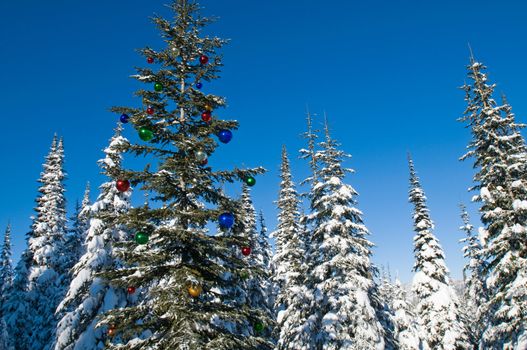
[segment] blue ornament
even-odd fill
[[[202,84],[201,82],[197,82],[195,86],[196,86],[197,89],[201,89],[203,85]]]
[[[217,135],[219,139],[222,143],[227,143],[231,140],[233,135],[231,131],[226,129],[221,129],[217,134]]]
[[[120,121],[123,123],[128,123],[129,119],[129,116],[128,115],[123,113],[120,117]]]
[[[233,214],[227,212],[222,214],[221,214],[218,219],[220,227],[223,228],[227,229],[231,228],[234,224],[234,218]]]

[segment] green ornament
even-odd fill
[[[139,130],[139,137],[144,141],[148,141],[152,139],[153,137],[153,132],[147,128],[143,127],[142,126]]]
[[[263,331],[264,329],[265,328],[263,323],[262,322],[258,322],[254,324],[254,327],[253,327],[256,332],[258,332],[258,333]]]
[[[247,271],[243,271],[240,273],[240,277],[243,279],[245,279],[249,278],[249,273]]]
[[[149,238],[148,234],[147,234],[143,232],[137,232],[135,236],[135,240],[137,244],[145,244],[148,242]]]
[[[155,91],[159,92],[163,90],[163,85],[159,83],[155,83],[154,86]]]
[[[256,179],[254,177],[250,176],[248,176],[245,180],[246,184],[249,186],[254,186],[256,183]]]

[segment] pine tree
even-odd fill
[[[214,37],[203,37],[200,30],[211,20],[200,16],[197,4],[191,1],[176,0],[169,6],[175,13],[172,21],[155,16],[154,20],[168,46],[160,51],[147,47],[140,51],[153,66],[138,69],[136,79],[149,85],[135,93],[142,98],[144,108],[122,107],[113,108],[139,132],[140,141],[122,148],[125,153],[146,157],[148,164],[142,172],[123,168],[112,172],[112,178],[130,182],[136,189],[149,192],[152,205],[133,208],[117,218],[135,235],[135,239],[115,246],[114,253],[124,264],[122,268],[102,274],[116,287],[134,286],[147,289],[147,295],[135,304],[108,312],[99,324],[108,327],[109,349],[217,349],[270,349],[272,344],[255,325],[260,322],[271,328],[273,323],[262,311],[246,305],[241,273],[248,268],[248,259],[241,254],[241,247],[248,246],[249,242],[238,229],[242,220],[240,202],[227,196],[223,190],[224,184],[236,181],[247,181],[248,177],[263,172],[263,168],[214,171],[206,162],[218,147],[215,136],[223,143],[228,142],[239,122],[218,119],[215,111],[225,105],[225,100],[218,96],[201,92],[200,88],[216,79],[221,65],[221,57],[215,52],[224,44],[224,40]],[[221,235],[208,235],[207,224],[219,221],[225,233]],[[231,216],[222,213],[234,214],[234,229],[231,228]],[[236,254],[231,250],[237,246]]]
[[[390,307],[393,313],[394,334],[394,338],[398,345],[399,350],[421,350],[418,332],[418,330],[414,315],[408,302],[406,292],[402,287],[400,282],[397,278],[392,286],[391,285],[392,298]]]
[[[471,342],[475,349],[480,343],[484,327],[487,322],[484,318],[485,313],[484,308],[488,300],[488,298],[484,276],[484,271],[486,263],[482,255],[482,246],[478,236],[473,233],[473,227],[470,223],[469,215],[464,205],[460,205],[463,224],[460,228],[467,236],[459,241],[466,244],[463,248],[464,257],[469,260],[464,267],[463,271],[464,283],[464,305],[466,322]]]
[[[381,268],[380,281],[374,285],[373,293],[376,298],[372,298],[372,304],[376,310],[377,317],[383,329],[384,333],[385,350],[399,349],[397,342],[394,337],[394,312],[392,307],[394,296],[394,288],[388,266],[388,268]]]
[[[456,294],[450,284],[443,250],[433,232],[434,225],[430,217],[425,195],[416,173],[412,159],[408,157],[410,172],[410,183],[409,200],[414,206],[413,222],[415,234],[414,239],[414,247],[415,261],[413,269],[415,273],[413,280],[412,289],[417,299],[416,315],[419,327],[419,337],[422,342],[423,349],[445,350],[470,349],[467,333],[463,324]]]
[[[275,239],[276,249],[272,259],[273,273],[272,279],[277,291],[274,306],[277,317],[277,326],[274,333],[278,339],[277,350],[307,350],[311,345],[311,336],[302,326],[306,320],[303,310],[307,307],[306,302],[306,292],[304,282],[304,278],[306,270],[303,263],[305,254],[305,245],[301,236],[303,232],[299,222],[300,218],[299,206],[300,202],[292,177],[286,147],[283,146],[282,151],[280,192],[277,206],[279,211],[277,229],[270,235]]]
[[[489,295],[489,301],[485,307],[489,323],[484,331],[482,346],[486,348],[515,349],[527,347],[527,290],[525,286],[527,279],[527,231],[526,227],[527,209],[527,157],[525,141],[520,132],[523,125],[516,123],[514,114],[506,100],[499,106],[492,97],[495,86],[487,83],[486,68],[472,57],[468,70],[468,76],[472,83],[464,86],[468,106],[461,120],[470,127],[472,138],[468,146],[469,151],[460,159],[473,158],[476,171],[473,179],[475,184],[470,190],[478,191],[473,200],[481,203],[480,209],[483,226],[480,231],[483,245],[483,257],[487,264],[483,271]]]
[[[258,238],[259,246],[261,251],[263,264],[262,268],[267,272],[267,276],[265,280],[262,281],[262,286],[264,290],[267,297],[266,304],[269,310],[273,311],[274,305],[274,301],[275,295],[272,281],[271,280],[273,274],[273,270],[271,262],[273,254],[270,242],[269,241],[268,230],[265,221],[263,212],[261,209],[259,216],[259,221],[260,229]]]
[[[127,239],[128,234],[123,226],[115,222],[118,215],[129,211],[131,191],[120,192],[116,189],[115,180],[109,176],[113,169],[120,167],[122,157],[120,149],[129,143],[127,139],[121,136],[123,126],[119,125],[110,141],[109,145],[104,151],[106,157],[98,161],[104,175],[110,177],[109,181],[103,183],[100,187],[100,193],[94,205],[89,205],[89,186],[87,188],[81,209],[79,212],[76,236],[85,237],[83,244],[86,251],[73,268],[73,277],[66,296],[59,306],[57,312],[63,314],[62,318],[58,324],[53,349],[58,350],[88,350],[105,349],[106,329],[100,328],[96,329],[97,317],[112,309],[127,306],[127,300],[126,291],[122,288],[117,288],[110,285],[103,279],[96,274],[102,271],[120,268],[119,262],[114,260],[112,254],[112,243]],[[82,230],[84,220],[89,218],[86,234]]]
[[[11,244],[11,225],[8,224],[5,231],[4,240],[0,257],[0,350],[10,350],[12,341],[9,336],[5,319],[5,306],[8,296],[10,295],[13,281],[13,271],[11,257],[12,253]]]
[[[343,182],[345,175],[353,170],[342,167],[341,163],[348,155],[338,149],[339,144],[330,137],[327,121],[325,127],[325,140],[320,143],[320,150],[315,153],[315,161],[319,164],[318,179],[314,184],[309,195],[311,213],[306,217],[311,229],[311,236],[307,263],[310,268],[306,283],[314,294],[314,302],[308,311],[308,322],[314,335],[315,343],[314,349],[384,349],[384,334],[372,302],[374,287],[373,279],[376,272],[370,261],[372,243],[366,238],[369,233],[362,220],[362,212],[356,208],[356,190]]]

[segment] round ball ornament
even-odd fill
[[[136,243],[141,245],[146,244],[149,240],[149,235],[143,232],[137,232],[135,236],[135,239]]]
[[[221,228],[229,229],[230,228],[234,225],[234,215],[231,213],[226,212],[226,213],[221,214],[218,219],[219,224]]]
[[[249,176],[245,178],[245,182],[247,185],[252,187],[253,186],[256,184],[256,179],[254,177],[250,176]]]
[[[195,85],[197,89],[201,89],[203,86],[204,85],[200,82],[197,82]]]
[[[248,272],[244,270],[245,271],[240,272],[240,278],[244,279],[244,280],[248,278],[249,278],[249,274]]]
[[[117,190],[121,192],[126,192],[130,187],[130,182],[127,180],[117,180],[116,185]]]
[[[227,143],[231,141],[233,135],[231,131],[226,129],[223,129],[219,131],[217,135],[219,140],[223,143]]]
[[[134,294],[136,292],[136,288],[132,286],[129,286],[127,289],[127,293],[130,294]]]
[[[208,123],[209,122],[211,121],[212,117],[211,112],[209,111],[204,111],[201,116],[203,121]]]
[[[207,154],[205,152],[201,151],[197,151],[195,154],[196,160],[201,163],[207,161]]]
[[[163,85],[161,83],[157,83],[157,81],[154,85],[154,90],[157,92],[161,92],[163,89]]]
[[[199,285],[192,285],[188,287],[188,292],[190,295],[191,296],[195,298],[200,296],[198,295],[200,295],[202,291],[202,287]]]
[[[143,127],[142,126],[139,130],[139,137],[144,141],[150,141],[153,137],[153,132],[147,128]]]
[[[115,335],[116,333],[116,327],[113,325],[112,325],[108,328],[107,334],[111,337]]]
[[[206,55],[201,55],[199,59],[200,63],[200,64],[204,65],[208,63],[209,59]]]
[[[154,63],[154,58],[152,57],[147,57],[147,63],[151,64]]]
[[[171,45],[170,50],[170,54],[174,57],[176,57],[180,55],[180,49],[175,45]]]
[[[213,109],[212,105],[208,104],[207,103],[204,107],[205,111],[207,111],[211,112]]]
[[[120,117],[120,121],[123,123],[128,123],[129,119],[129,116],[127,114],[123,113]]]
[[[265,327],[263,323],[259,321],[255,323],[253,327],[255,331],[259,333],[263,331]]]
[[[251,253],[251,248],[249,247],[242,247],[241,251],[242,255],[247,256],[249,256]]]
[[[154,109],[151,107],[149,107],[146,109],[146,113],[150,115],[152,115],[154,113]]]

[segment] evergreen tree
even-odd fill
[[[463,271],[464,283],[464,305],[466,322],[471,342],[474,348],[478,347],[481,340],[484,326],[488,321],[482,317],[486,314],[484,308],[488,299],[484,277],[484,271],[486,263],[482,255],[482,247],[478,236],[473,233],[473,227],[470,223],[469,216],[464,205],[461,205],[461,217],[464,224],[460,228],[467,236],[459,241],[466,244],[463,248],[464,257],[469,260],[464,267]]]
[[[509,105],[505,100],[499,106],[492,97],[495,86],[487,83],[486,68],[472,57],[468,70],[468,76],[472,83],[464,86],[468,106],[461,120],[470,127],[472,138],[468,146],[469,151],[460,159],[473,158],[476,171],[474,178],[475,185],[470,189],[478,191],[473,200],[481,203],[480,209],[482,222],[484,226],[481,230],[483,245],[483,257],[487,264],[483,270],[489,295],[489,301],[485,307],[489,321],[483,335],[482,348],[518,349],[527,347],[527,290],[525,286],[527,279],[527,231],[526,227],[527,209],[527,157],[525,141],[520,132],[523,125],[517,123]]]
[[[386,270],[383,266],[380,277],[380,281],[374,285],[373,294],[377,297],[372,298],[372,305],[375,307],[377,316],[384,331],[385,350],[389,350],[398,349],[397,342],[394,337],[394,313],[392,307],[394,296],[394,289],[389,270],[389,266]]]
[[[273,254],[271,246],[269,242],[268,230],[265,221],[263,211],[260,211],[259,217],[259,221],[260,229],[258,239],[259,245],[261,252],[263,264],[262,267],[267,273],[266,279],[262,281],[262,287],[264,290],[267,297],[266,303],[268,310],[273,310],[274,306],[274,301],[275,295],[271,279],[273,274],[273,270],[271,264]]]
[[[100,187],[100,193],[94,205],[89,206],[89,188],[87,188],[81,209],[78,216],[76,236],[85,237],[83,244],[86,251],[73,268],[73,277],[66,296],[59,306],[57,312],[63,315],[57,327],[55,343],[53,349],[58,350],[93,350],[105,348],[106,329],[96,328],[97,317],[112,309],[127,306],[127,298],[125,290],[110,285],[103,279],[96,274],[102,271],[120,268],[120,262],[114,260],[112,254],[112,243],[129,238],[124,226],[115,222],[117,216],[129,210],[131,191],[119,192],[115,185],[115,181],[110,175],[113,169],[120,167],[122,157],[120,149],[129,143],[127,139],[121,136],[123,126],[119,125],[110,141],[109,145],[104,151],[106,157],[98,161],[104,175],[110,177],[109,181],[103,183]],[[89,219],[85,235],[81,230],[84,225],[84,220]]]
[[[11,257],[12,253],[11,244],[11,225],[8,224],[5,231],[4,240],[0,257],[0,350],[11,350],[11,343],[12,343],[7,330],[7,325],[5,321],[5,307],[6,301],[11,291],[13,280],[13,273]]]
[[[421,350],[419,337],[418,336],[418,328],[415,320],[415,316],[411,310],[411,306],[408,302],[406,292],[402,287],[400,281],[396,279],[395,283],[391,285],[391,292],[392,298],[390,306],[393,313],[394,334],[394,338],[398,345],[398,350]]]
[[[124,263],[123,268],[102,274],[116,287],[136,286],[147,289],[147,295],[135,304],[108,312],[99,326],[108,326],[109,349],[216,349],[269,349],[273,346],[256,325],[259,321],[272,328],[272,321],[261,310],[252,308],[246,303],[241,274],[248,266],[248,259],[240,254],[241,248],[250,245],[249,240],[238,230],[242,219],[240,201],[229,198],[222,189],[226,182],[243,181],[262,172],[262,168],[246,170],[215,171],[205,162],[217,148],[216,135],[223,144],[227,142],[239,123],[219,119],[214,111],[226,105],[224,99],[218,96],[202,93],[200,88],[216,79],[221,65],[221,57],[215,52],[225,43],[221,38],[201,36],[201,30],[210,20],[199,15],[197,4],[192,1],[176,0],[169,7],[176,13],[172,21],[156,16],[154,20],[168,46],[160,51],[147,47],[140,51],[153,66],[138,69],[137,79],[149,86],[136,92],[146,108],[120,107],[113,108],[139,132],[140,141],[123,147],[124,153],[147,157],[148,164],[142,172],[121,168],[112,172],[112,178],[130,182],[136,189],[149,192],[152,205],[133,208],[116,219],[134,233],[134,239],[115,246],[113,252]],[[215,236],[207,234],[207,223],[219,221],[224,234]],[[231,216],[223,213],[234,214],[234,225],[231,229]],[[236,254],[231,250],[237,246]]]
[[[337,148],[339,144],[330,137],[327,122],[325,128],[325,140],[320,143],[321,150],[315,153],[315,161],[320,165],[316,180],[308,196],[311,210],[307,218],[311,231],[310,245],[307,255],[309,270],[306,283],[314,294],[314,302],[309,307],[307,318],[316,343],[314,349],[384,349],[384,334],[371,299],[376,298],[373,279],[376,272],[370,261],[372,243],[365,238],[369,233],[362,220],[362,213],[356,206],[355,197],[357,193],[352,187],[343,182],[345,175],[353,170],[341,166],[343,159],[350,156]]]
[[[414,247],[415,261],[413,269],[415,273],[413,280],[412,289],[417,299],[416,315],[419,327],[419,337],[422,342],[423,349],[445,350],[470,349],[467,333],[461,319],[457,297],[450,283],[443,250],[433,232],[434,225],[430,217],[426,202],[426,198],[416,173],[412,159],[408,158],[410,173],[410,183],[409,200],[414,206],[413,222],[415,234],[414,239]]]
[[[303,328],[305,321],[306,296],[307,292],[304,283],[306,269],[303,263],[305,254],[305,245],[301,236],[304,231],[300,225],[299,198],[291,174],[290,165],[285,145],[282,149],[280,193],[277,205],[279,211],[277,229],[270,235],[275,239],[276,249],[272,260],[273,270],[272,279],[277,291],[274,306],[277,317],[277,326],[274,333],[278,339],[277,350],[307,350],[311,345],[311,336],[307,329]]]

